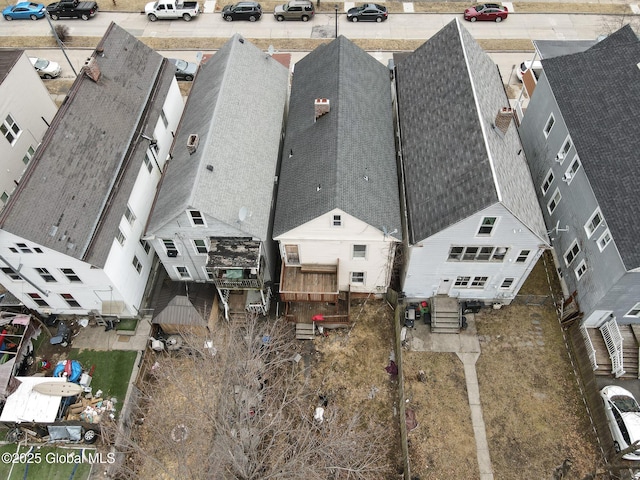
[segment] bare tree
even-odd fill
[[[140,386],[142,394],[135,410],[140,424],[129,437],[113,430],[113,436],[119,435],[127,461],[122,464],[118,475],[125,478],[218,479],[267,480],[272,479],[387,479],[389,471],[389,427],[364,411],[346,411],[331,404],[331,399],[322,398],[309,383],[299,345],[294,339],[293,330],[281,320],[269,321],[251,315],[246,322],[220,325],[213,347],[205,345],[204,339],[184,334],[184,347],[176,352],[163,352],[157,355],[152,368]]]

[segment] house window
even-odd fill
[[[22,280],[22,279],[18,272],[9,267],[2,267],[1,269],[3,273],[7,276],[12,280],[17,281]]]
[[[137,272],[140,274],[142,270],[142,265],[138,258],[134,255],[132,262],[133,265]]]
[[[550,114],[546,124],[545,123],[544,133],[546,139],[549,135],[555,122],[554,114]]]
[[[512,286],[515,280],[514,278],[505,278],[502,283],[500,287],[500,289],[510,289]]]
[[[575,272],[577,280],[579,280],[583,277],[587,270],[586,260],[582,260],[579,264],[575,270]]]
[[[567,182],[567,183],[571,183],[571,182],[573,178],[576,174],[579,169],[580,169],[581,163],[578,156],[576,155],[564,175],[563,180]]]
[[[196,253],[201,254],[207,254],[208,250],[206,245],[205,240],[199,239],[194,239],[193,242]]]
[[[23,162],[26,166],[29,163],[35,152],[35,150],[33,146],[30,146],[27,152],[23,158]]]
[[[625,315],[625,317],[633,317],[640,318],[640,303],[636,303]]]
[[[169,239],[163,239],[163,243],[168,257],[177,257],[179,253],[179,252],[173,240]]]
[[[496,223],[497,219],[496,217],[484,217],[478,232],[478,235],[486,236],[491,235],[494,227]]]
[[[61,271],[70,282],[75,283],[82,283],[82,282],[78,275],[75,273],[73,269],[69,268],[62,268]]]
[[[181,279],[191,279],[191,276],[187,267],[183,266],[176,266],[175,268],[178,275]]]
[[[206,276],[209,281],[213,281],[215,280],[215,276],[212,270],[206,267],[203,267],[204,271]]]
[[[365,273],[363,272],[352,272],[351,275],[351,283],[356,284],[364,284],[365,280]]]
[[[597,242],[599,250],[602,252],[610,242],[611,242],[612,238],[610,234],[610,231],[607,229],[599,238]]]
[[[145,153],[144,162],[146,167],[149,173],[151,173],[153,169],[153,165],[152,161],[149,157],[149,152],[147,152]]]
[[[117,241],[121,246],[124,245],[126,238],[125,236],[120,229],[119,227],[118,230],[116,238]]]
[[[200,211],[194,210],[189,210],[189,213],[191,221],[194,226],[206,226],[206,224],[204,219]]]
[[[570,248],[565,252],[564,257],[566,265],[569,266],[580,252],[580,247],[577,242],[577,240],[574,240]]]
[[[547,207],[550,214],[552,214],[555,210],[557,206],[561,199],[561,195],[559,189],[558,191],[557,187],[550,201],[548,202]]]
[[[45,268],[35,268],[36,272],[40,275],[45,282],[52,283],[56,282],[56,280],[54,276]]]
[[[473,278],[473,279],[470,286],[472,288],[484,288],[485,285],[488,279],[488,277],[484,276],[477,276]]]
[[[598,227],[603,221],[602,214],[598,208],[592,215],[587,222],[584,227],[587,234],[589,238],[590,238]]]
[[[521,250],[516,259],[516,263],[525,263],[530,253],[530,250]]]
[[[544,195],[546,194],[550,187],[554,179],[554,176],[552,170],[549,170],[549,171],[541,187],[542,193]]]
[[[493,252],[493,247],[481,247],[479,252],[477,256],[476,255],[476,260],[481,261],[487,261],[490,259]]]
[[[556,158],[555,160],[562,165],[568,153],[572,146],[572,142],[568,136],[558,154],[557,152]]]
[[[13,146],[21,132],[20,128],[12,117],[11,115],[7,115],[4,121],[0,127],[0,131],[3,135],[9,142]]]
[[[464,250],[464,247],[451,247],[449,254],[448,260],[455,260],[459,261],[462,257],[462,254]]]
[[[149,255],[150,249],[151,247],[149,242],[145,240],[141,239],[140,240],[140,244],[147,255],[148,253]]]
[[[41,298],[39,294],[35,293],[29,293],[27,294],[38,306],[43,307],[49,307],[49,305],[45,300]]]
[[[43,250],[42,249],[38,247],[34,247],[33,250],[36,253],[43,253]]]
[[[335,227],[339,227],[343,225],[342,224],[341,215],[333,215],[332,225]]]
[[[353,258],[366,258],[366,252],[367,250],[366,245],[353,245]]]
[[[18,253],[18,250],[14,247],[9,247],[9,250],[13,253]]]
[[[464,261],[471,261],[475,260],[477,254],[480,249],[480,247],[466,247],[465,251],[462,257],[463,262]]]
[[[62,293],[64,294],[60,294],[60,295],[65,302],[69,305],[69,307],[75,308],[79,308],[82,306],[75,299],[72,295],[67,293]]]
[[[133,225],[136,219],[136,217],[134,213],[132,211],[129,205],[126,206],[125,214],[124,216],[130,225]]]
[[[460,276],[458,277],[457,277],[454,283],[454,287],[466,287],[468,286],[470,281],[470,277],[468,276]]]
[[[3,192],[1,196],[0,194],[0,200],[4,203],[6,203],[9,197],[9,195],[5,192]]]
[[[450,261],[503,261],[508,251],[508,247],[502,247],[486,246],[482,247],[476,246],[471,246],[463,247],[455,246],[450,248],[448,259]]]
[[[168,120],[165,113],[163,109],[162,109],[160,113],[161,118],[164,126],[166,129],[168,126]]]
[[[21,253],[33,253],[32,251],[26,244],[22,243],[16,243],[17,248],[19,249]]]

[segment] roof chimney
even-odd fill
[[[199,144],[199,136],[196,134],[190,134],[188,138],[187,145],[187,149],[190,155],[191,155],[196,152],[197,149]]]
[[[330,112],[330,103],[329,99],[325,98],[316,98],[314,104],[315,120],[326,114]]]
[[[87,59],[84,65],[84,71],[87,76],[97,83],[100,77],[100,70],[98,65],[94,57]]]
[[[495,122],[495,127],[502,132],[503,135],[506,134],[513,116],[513,112],[511,108],[507,107],[502,107],[499,111],[496,117]]]

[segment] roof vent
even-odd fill
[[[92,57],[87,60],[84,65],[84,71],[87,76],[95,82],[97,83],[100,77],[100,70],[96,60]]]
[[[196,152],[197,149],[199,144],[199,138],[198,134],[190,134],[187,141],[187,149],[190,155],[191,155]]]
[[[513,116],[513,112],[511,108],[507,107],[502,107],[498,112],[495,121],[495,127],[503,133],[501,134],[506,134]]]
[[[330,103],[329,99],[325,98],[317,98],[314,102],[315,121],[316,120],[330,111]]]

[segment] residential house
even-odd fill
[[[396,247],[401,239],[400,204],[393,129],[392,106],[389,69],[341,35],[329,44],[318,47],[295,65],[279,183],[273,235],[279,244],[282,266],[279,291],[281,300],[294,303],[311,302],[303,314],[291,313],[291,319],[307,322],[316,314],[344,317],[345,311],[330,310],[338,303],[340,291],[363,294],[384,294],[389,286],[396,255]],[[323,303],[329,309],[323,312]]]
[[[0,132],[5,140],[0,141],[0,166],[4,174],[0,177],[0,210],[7,203],[40,143],[57,110],[56,106],[39,76],[26,55],[22,50],[0,50]]]
[[[108,315],[124,317],[137,316],[152,265],[153,253],[141,237],[184,104],[170,63],[117,25],[112,23],[74,82],[9,202],[0,214],[0,282],[27,307],[43,313]]]
[[[640,208],[640,204],[634,179],[640,173],[638,127],[640,119],[640,42],[630,26],[626,26],[583,52],[542,60],[543,71],[524,116],[520,130],[539,201],[546,221],[549,226],[558,269],[569,300],[566,305],[567,315],[578,313],[585,327],[612,326],[640,323],[640,223],[635,214]]]
[[[288,69],[271,56],[236,34],[200,68],[193,85],[175,141],[175,145],[158,193],[145,237],[152,243],[170,278],[175,281],[194,282],[213,282],[216,286],[226,313],[245,313],[247,309],[264,315],[268,311],[272,287],[277,272],[278,256],[271,237],[271,229],[280,151],[280,142],[283,134],[289,75]]]
[[[498,68],[456,18],[410,55],[399,61],[396,66],[397,109],[403,182],[405,188],[407,243],[403,291],[408,299],[426,299],[437,296],[504,304],[511,302],[548,244],[546,230]]]

